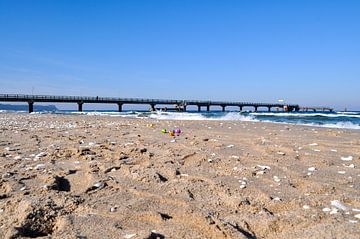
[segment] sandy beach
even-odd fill
[[[20,238],[33,237],[56,238],[274,238],[360,238],[360,130],[331,129],[270,123],[231,121],[165,121],[104,116],[0,113],[0,238]],[[183,133],[174,137],[160,132],[164,127],[168,130],[180,128]]]

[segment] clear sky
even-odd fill
[[[177,0],[126,1],[64,0],[59,1],[39,0],[0,0],[0,93],[11,93],[134,97],[252,101],[275,102],[279,99],[302,105],[329,105],[337,108],[360,109],[360,0],[303,0],[299,1],[243,0]]]

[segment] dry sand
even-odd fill
[[[266,123],[223,121],[161,121],[146,119],[133,119],[105,116],[81,116],[21,114],[1,113],[0,118],[0,238],[40,237],[51,238],[254,238],[360,238],[360,131],[341,130]],[[180,127],[183,132],[179,137],[174,138],[160,132],[162,128],[172,129]]]

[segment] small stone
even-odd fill
[[[240,189],[242,189],[246,188],[246,185],[240,185]]]
[[[360,219],[360,214],[356,214],[355,216],[354,214],[354,217]]]
[[[117,211],[117,207],[111,207],[110,210],[110,212],[116,212]]]

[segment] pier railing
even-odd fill
[[[77,103],[79,107],[79,111],[82,111],[82,105],[85,103],[110,103],[117,104],[119,108],[119,111],[122,111],[122,104],[149,104],[151,109],[154,110],[156,105],[175,105],[177,110],[186,111],[186,106],[197,105],[199,112],[203,106],[209,111],[211,106],[220,106],[224,112],[227,106],[234,106],[239,107],[240,111],[245,107],[254,107],[255,111],[257,111],[259,107],[266,107],[270,112],[273,107],[284,109],[286,111],[296,111],[300,110],[300,106],[296,104],[265,103],[249,102],[225,101],[196,100],[180,100],[158,99],[132,98],[128,98],[89,96],[67,96],[45,95],[37,95],[15,94],[0,94],[0,101],[13,102],[27,102],[29,105],[29,112],[33,112],[33,104],[36,102],[70,103]],[[331,109],[329,108],[321,108],[324,109]]]

